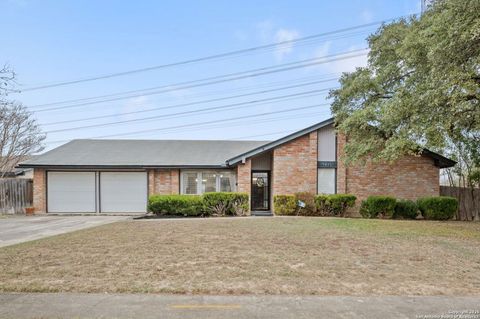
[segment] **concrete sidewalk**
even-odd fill
[[[19,216],[0,219],[0,247],[6,246],[60,234],[62,234],[78,230],[115,222],[132,218],[127,216]]]
[[[63,293],[59,294],[0,294],[0,318],[163,318],[167,319],[178,318],[295,318],[383,318],[480,318],[480,297],[448,297],[444,296],[416,297],[387,296],[383,297],[291,296],[195,296],[173,295],[123,294],[78,294]]]

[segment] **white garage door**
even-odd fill
[[[95,177],[95,172],[48,172],[47,181],[47,206],[48,212],[59,212],[57,213],[66,212],[86,212],[91,213],[96,211]]]
[[[109,213],[124,212],[146,212],[147,198],[147,176],[146,172],[100,172],[100,206],[101,212]]]

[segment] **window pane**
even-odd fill
[[[334,194],[335,192],[335,169],[329,169],[321,168],[323,169],[318,169],[318,193],[321,194]]]
[[[197,194],[197,175],[196,171],[191,173],[184,173],[183,176],[183,193],[186,194]]]
[[[220,191],[223,192],[231,192],[235,190],[235,180],[233,174],[232,174],[228,172],[226,173],[220,173],[220,177],[219,175],[220,181]]]
[[[202,193],[209,192],[216,192],[216,175],[218,174],[212,173],[202,173]]]

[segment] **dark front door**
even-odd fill
[[[269,210],[270,194],[269,175],[270,175],[268,171],[253,171],[252,174],[251,200],[251,211],[265,210]]]

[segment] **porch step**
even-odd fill
[[[253,216],[273,216],[273,213],[270,211],[252,211],[251,214]]]

